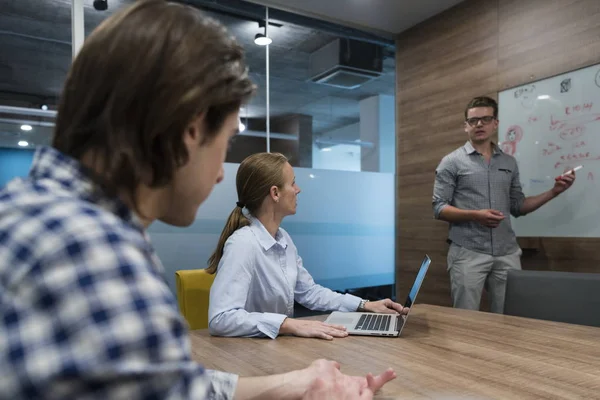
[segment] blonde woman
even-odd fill
[[[240,165],[236,178],[238,201],[227,222],[215,251],[209,260],[208,272],[217,274],[210,293],[209,326],[211,334],[221,336],[266,337],[274,338],[281,334],[288,334],[305,337],[314,337],[328,340],[348,336],[344,327],[316,321],[293,319],[294,300],[312,310],[327,311],[365,311],[389,313],[400,313],[404,310],[401,305],[388,299],[370,302],[349,294],[341,294],[316,284],[306,269],[289,234],[280,227],[283,218],[296,213],[297,197],[301,190],[296,183],[293,169],[284,155],[273,153],[257,153],[246,158]]]

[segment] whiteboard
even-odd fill
[[[577,173],[577,180],[569,190],[529,215],[511,219],[517,237],[600,237],[600,64],[499,92],[499,123],[498,138],[502,150],[516,158],[519,167],[521,183],[526,196],[536,195],[552,188],[556,176],[571,168],[581,165],[585,167]]]

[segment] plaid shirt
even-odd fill
[[[28,179],[15,179],[0,191],[0,399],[224,399],[233,398],[238,376],[215,371],[206,371],[191,359],[191,351],[186,322],[178,312],[176,302],[163,277],[163,269],[141,225],[127,207],[117,199],[107,197],[101,193],[80,164],[51,148],[42,148],[37,151]]]
[[[518,167],[515,158],[504,153],[496,145],[489,165],[468,141],[466,144],[443,158],[436,170],[433,199],[434,216],[438,219],[443,208],[448,205],[464,210],[494,209],[500,211],[506,216],[512,215],[516,217],[522,215],[520,210],[525,198],[520,183]],[[508,216],[495,228],[489,228],[473,221],[449,224],[449,240],[458,245],[477,252],[500,256],[515,253],[519,248],[511,224],[511,220]]]

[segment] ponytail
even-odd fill
[[[229,216],[222,232],[215,250],[208,260],[208,266],[205,271],[210,274],[215,274],[217,270],[220,261],[222,257],[225,244],[229,237],[237,230],[243,227],[250,225],[250,220],[242,213],[242,207],[236,206]]]
[[[286,157],[278,153],[256,153],[249,156],[241,162],[236,175],[236,188],[239,201],[236,203],[236,207],[229,216],[214,252],[208,260],[208,266],[205,271],[211,274],[215,274],[223,254],[225,244],[229,237],[238,229],[250,225],[250,221],[242,212],[244,207],[252,215],[256,216],[269,192],[271,187],[276,186],[281,188],[284,184],[283,173],[283,167],[288,162]]]

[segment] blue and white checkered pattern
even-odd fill
[[[117,199],[104,197],[79,163],[50,148],[40,148],[36,154],[29,177],[12,181],[0,193],[0,398],[13,399],[225,399],[233,397],[237,381],[236,375],[206,371],[192,360],[186,322],[180,316],[173,296],[164,280],[162,266],[140,224],[126,206]]]

